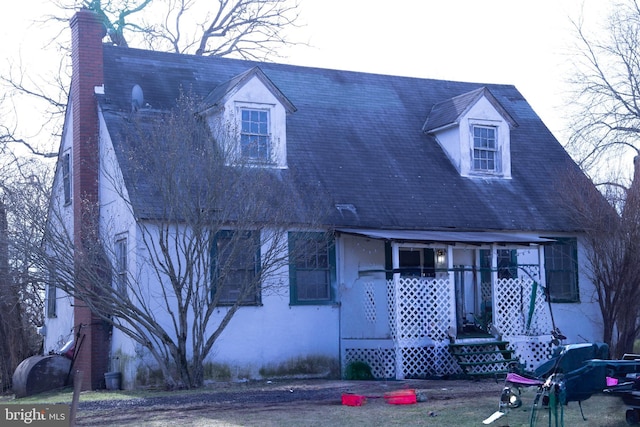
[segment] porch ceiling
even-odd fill
[[[364,236],[375,239],[398,241],[427,242],[432,243],[440,242],[442,243],[487,244],[518,244],[522,245],[533,244],[541,244],[553,242],[553,239],[546,238],[535,235],[522,233],[496,232],[481,232],[483,231],[471,232],[437,231],[403,230],[356,229],[348,228],[340,228],[335,230],[344,233]]]

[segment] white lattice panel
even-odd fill
[[[447,277],[446,279],[440,279],[429,281],[428,294],[428,308],[427,315],[430,332],[429,337],[436,341],[448,340],[449,329],[453,326],[454,322],[453,308],[455,301],[454,290]]]
[[[376,306],[375,297],[375,285],[373,281],[368,281],[364,283],[364,299],[363,304],[365,316],[369,323],[375,323],[377,318]]]
[[[388,297],[387,301],[387,305],[389,316],[390,327],[391,337],[394,341],[397,340],[396,321],[396,316],[395,297],[396,299],[395,280],[387,280],[387,293]]]
[[[453,290],[446,275],[446,278],[432,279],[405,277],[388,281],[389,308],[392,336],[398,348],[398,355],[401,359],[398,367],[400,376],[404,378],[420,378],[458,373],[460,369],[448,350],[448,331],[452,324],[452,313],[454,301]]]
[[[534,279],[527,278],[500,279],[496,282],[494,300],[494,323],[498,330],[505,336],[530,335],[530,336],[548,334],[552,328],[550,315],[542,287],[536,285],[534,308],[529,328],[527,328],[532,292],[534,292]]]
[[[492,286],[491,282],[482,282],[481,285],[481,294],[482,302],[491,302],[492,292]]]
[[[401,354],[404,362],[403,366],[404,378],[427,378],[436,376],[451,375],[462,372],[457,363],[448,350],[447,343],[438,343],[440,344],[415,348],[407,347],[402,348]]]
[[[396,289],[394,280],[388,280],[389,298],[389,307],[392,335],[393,339],[401,339],[404,343],[417,345],[423,342],[425,337],[439,342],[448,338],[448,331],[452,324],[452,312],[454,301],[453,290],[449,283],[448,277],[443,279],[428,279],[407,277],[398,279],[398,285]]]
[[[448,340],[439,343],[434,346],[429,348],[434,365],[432,367],[433,375],[438,376],[460,374],[462,371],[457,362],[448,349],[449,342]]]
[[[514,353],[523,365],[526,371],[533,371],[542,363],[550,359],[553,351],[553,346],[551,342],[551,337],[505,337],[510,343],[509,347],[514,351]]]
[[[427,285],[426,281],[419,278],[401,278],[399,282],[396,305],[397,312],[396,325],[396,337],[406,345],[417,344],[424,342],[424,338],[429,335],[428,310],[428,298]]]

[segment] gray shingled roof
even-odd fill
[[[287,117],[287,147],[289,170],[273,171],[278,180],[290,181],[302,199],[324,195],[332,205],[340,205],[327,220],[328,224],[340,227],[420,230],[520,230],[544,233],[575,230],[576,226],[560,202],[558,180],[576,165],[514,86],[411,78],[209,57],[182,55],[104,46],[105,95],[99,99],[107,126],[116,146],[126,143],[121,136],[125,120],[131,109],[131,88],[137,83],[143,88],[146,103],[154,109],[168,108],[174,104],[181,88],[191,90],[204,98],[218,87],[257,66],[298,110]],[[433,137],[422,130],[434,106],[486,87],[517,125],[511,131],[512,180],[461,177]],[[158,209],[157,201],[140,191],[133,196],[134,207],[141,217]],[[139,188],[152,187],[153,177],[128,174],[126,161],[121,163],[128,186],[136,179]]]
[[[434,105],[431,110],[423,127],[424,132],[430,132],[451,125],[458,124],[462,116],[482,97],[486,97],[489,101],[513,128],[518,124],[513,119],[503,108],[486,87],[482,87],[448,99]]]

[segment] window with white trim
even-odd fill
[[[71,180],[71,165],[70,152],[68,151],[62,154],[62,160],[61,167],[62,173],[63,189],[64,195],[64,204],[67,205],[71,204],[72,199]]]
[[[120,236],[116,238],[114,250],[115,266],[115,284],[117,292],[121,294],[124,298],[127,294],[127,275],[128,269],[127,240],[127,236]]]
[[[473,125],[473,152],[472,167],[474,171],[487,172],[493,173],[499,171],[499,161],[498,150],[497,131],[495,127],[491,126],[485,126]]]
[[[269,110],[241,108],[241,131],[240,140],[242,156],[246,159],[263,162],[272,162],[271,149],[271,139],[269,121]]]
[[[50,266],[49,271],[47,286],[46,299],[46,313],[48,318],[53,318],[57,317],[57,275],[55,269]]]

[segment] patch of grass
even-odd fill
[[[121,401],[155,397],[170,396],[174,396],[177,394],[193,394],[207,392],[216,392],[213,389],[202,388],[198,389],[184,390],[175,391],[151,389],[123,390],[116,390],[112,391],[106,390],[82,391],[80,395],[80,401],[86,402],[105,401]],[[7,395],[0,397],[0,403],[5,404],[36,404],[71,403],[73,395],[73,390],[70,386],[61,389],[49,391],[35,395],[17,399],[12,395]]]
[[[216,363],[208,362],[203,365],[204,371],[204,379],[208,380],[217,381],[230,381],[232,378],[231,370],[229,366],[225,364]]]
[[[294,378],[299,377],[334,378],[338,378],[339,367],[337,359],[324,356],[310,356],[302,358],[296,358],[277,365],[272,365],[264,367],[259,370],[259,374],[264,378]]]
[[[51,391],[17,399],[12,395],[7,395],[0,398],[0,403],[7,404],[42,404],[65,403],[71,403],[73,395],[73,390],[70,386],[65,388]],[[148,396],[151,392],[141,390],[139,391],[104,391],[87,391],[81,393],[80,398],[83,401],[98,401],[127,400]]]

